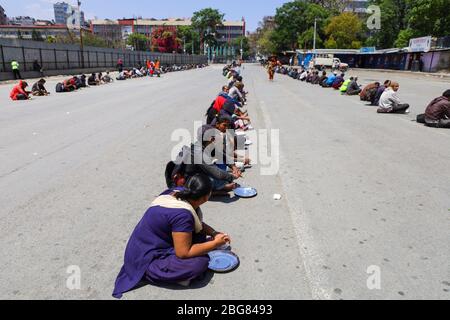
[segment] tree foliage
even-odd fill
[[[128,38],[127,40],[127,44],[131,46],[136,50],[141,51],[145,51],[149,49],[149,40],[145,35],[136,33],[132,33]]]
[[[180,48],[179,40],[177,37],[177,32],[173,30],[168,30],[163,27],[161,27],[153,30],[151,37],[152,37],[152,49],[155,51],[167,53],[178,52]]]
[[[201,50],[206,42],[209,46],[214,46],[217,42],[215,35],[218,26],[223,25],[224,15],[219,10],[210,8],[206,8],[196,12],[194,12],[192,19],[192,27],[199,32],[201,41]]]
[[[346,12],[332,18],[329,23],[325,29],[325,33],[333,40],[328,45],[336,43],[337,47],[342,49],[346,49],[350,48],[359,49],[361,46],[361,42],[359,41],[362,29],[362,23],[360,19],[353,13]]]
[[[200,34],[191,26],[180,26],[177,30],[177,34],[180,44],[185,44],[186,52],[186,53],[190,53],[194,52],[196,54],[200,53]]]

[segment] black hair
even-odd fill
[[[443,94],[444,97],[450,98],[450,90],[446,90]]]
[[[198,200],[208,195],[210,195],[213,189],[213,184],[209,177],[204,174],[197,174],[188,179],[185,185],[184,190],[176,193],[177,199],[182,200]]]
[[[385,86],[389,86],[391,84],[391,80],[386,80],[384,83]]]

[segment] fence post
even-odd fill
[[[69,51],[70,50],[66,49],[67,64],[67,68],[70,69],[70,62],[69,55]]]
[[[0,50],[2,57],[2,61],[3,71],[6,72],[6,66],[4,54],[3,45],[0,45]]]
[[[107,65],[107,63],[106,60],[107,62],[106,56],[106,52],[104,52],[104,64],[103,64],[106,69]]]
[[[58,70],[58,66],[57,59],[56,49],[54,49],[54,55],[55,69]]]
[[[98,51],[96,51],[96,68],[99,68],[99,60]]]
[[[39,52],[40,60],[41,69],[44,70],[43,59],[42,52],[42,48],[39,48]]]
[[[88,67],[89,69],[91,65],[90,60],[90,51],[87,51],[88,55],[87,58],[88,56]]]
[[[26,47],[22,46],[22,53],[23,59],[24,71],[27,71],[26,61],[25,52],[25,48]]]

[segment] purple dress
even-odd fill
[[[200,277],[207,271],[209,262],[209,257],[205,256],[188,259],[180,259],[176,257],[172,236],[172,232],[185,232],[193,234],[193,243],[196,244],[206,242],[206,236],[202,234],[195,234],[195,222],[190,211],[183,209],[173,209],[157,206],[149,209],[132,234],[127,246],[125,254],[124,264],[116,280],[113,297],[120,299],[124,293],[132,290],[144,279],[153,284],[174,284],[182,281],[193,280]],[[166,191],[164,195],[172,193],[170,191]]]

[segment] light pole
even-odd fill
[[[183,40],[183,51],[185,55],[186,53],[186,38],[184,35]]]
[[[243,38],[241,38],[240,45],[241,60],[243,60]]]
[[[84,46],[83,41],[82,26],[81,15],[81,11],[80,6],[81,8],[81,3],[79,0],[77,1],[78,13],[80,32],[80,43],[81,59],[81,67],[84,68]]]
[[[316,41],[317,25],[317,18],[315,18],[314,23],[314,33],[313,48],[313,54],[315,54],[316,48]]]

